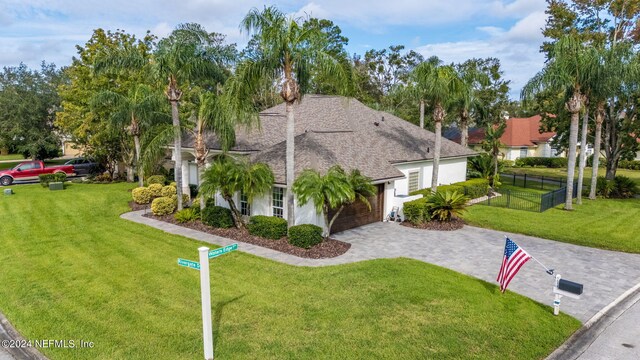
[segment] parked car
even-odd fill
[[[11,169],[0,171],[0,184],[3,186],[11,185],[15,180],[37,180],[40,174],[64,173],[70,176],[75,174],[73,166],[69,165],[52,166],[46,167],[43,161],[26,161],[28,162],[23,162]]]
[[[76,175],[85,175],[96,174],[100,173],[104,171],[102,165],[88,158],[75,158],[65,162],[65,165],[69,165],[73,166]]]

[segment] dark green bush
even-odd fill
[[[637,184],[630,178],[623,176],[617,176],[612,180],[608,180],[604,177],[597,177],[596,194],[606,198],[630,198],[639,193]]]
[[[217,206],[208,206],[201,212],[202,222],[207,225],[218,228],[230,228],[234,226],[234,223],[232,215],[231,210],[223,207]]]
[[[537,167],[558,168],[567,167],[567,158],[558,157],[554,158],[540,157],[526,157],[524,158],[519,158],[515,160],[515,167]]]
[[[65,182],[68,176],[64,173],[55,173],[53,174],[45,174],[39,175],[39,179],[41,186],[47,188],[51,182]]]
[[[438,191],[438,192],[429,197],[426,201],[431,219],[435,219],[444,222],[450,221],[455,217],[460,217],[463,212],[466,211],[467,201],[470,199],[462,193],[446,191],[447,192]]]
[[[310,224],[300,224],[289,228],[288,241],[291,245],[307,249],[322,242],[323,240],[322,232],[322,228],[318,226]]]
[[[147,185],[155,184],[159,184],[164,186],[166,182],[166,180],[165,176],[161,175],[153,175],[147,178]]]
[[[640,161],[634,160],[620,160],[618,166],[618,168],[633,170],[640,170]]]
[[[287,222],[285,219],[269,216],[257,215],[251,217],[248,226],[248,231],[253,235],[276,240],[281,238],[287,235]]]
[[[403,208],[404,220],[409,222],[413,224],[420,224],[430,220],[430,216],[427,201],[427,196],[419,199],[407,202],[403,204]]]

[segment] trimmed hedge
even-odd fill
[[[567,167],[567,158],[559,157],[554,158],[540,157],[527,157],[523,158],[519,158],[515,160],[515,167],[537,167],[558,168]]]
[[[64,183],[67,179],[67,175],[64,173],[56,173],[52,174],[45,174],[39,175],[39,179],[41,186],[45,188],[49,187],[49,183],[54,182],[60,182]]]
[[[151,184],[147,187],[151,193],[151,196],[154,197],[158,197],[162,196],[162,190],[163,186],[159,184]]]
[[[323,241],[322,228],[318,226],[310,224],[303,224],[299,225],[293,226],[289,229],[288,242],[292,245],[303,248],[308,249],[315,245],[319,244]]]
[[[403,204],[403,212],[405,221],[415,224],[419,224],[430,221],[430,217],[428,201],[427,196],[422,198],[407,202]]]
[[[147,178],[147,185],[158,184],[165,186],[166,180],[165,176],[161,175],[154,175]]]
[[[131,193],[133,201],[137,204],[149,204],[154,196],[152,192],[149,188],[145,187],[137,187],[139,188],[134,188]]]
[[[161,196],[170,197],[168,196],[176,195],[177,193],[176,187],[168,185],[161,188]]]
[[[173,213],[176,209],[176,205],[173,199],[169,197],[160,197],[153,200],[151,204],[151,210],[154,215],[159,216],[168,215]]]
[[[223,207],[217,206],[207,206],[201,213],[202,222],[207,225],[217,228],[230,228],[234,226],[234,223],[232,215],[231,210]]]
[[[448,185],[441,185],[437,187],[438,192],[444,192],[448,191],[452,192],[456,191],[467,196],[471,198],[478,198],[487,195],[489,188],[489,182],[487,179],[475,178],[477,179],[472,179],[462,182],[460,182]],[[431,191],[428,187],[424,189],[418,190],[410,193],[409,195],[413,195],[422,194],[424,198],[431,196]]]
[[[248,226],[248,230],[250,234],[270,239],[277,240],[287,235],[287,221],[284,219],[276,217],[260,215],[250,217]]]
[[[618,168],[633,170],[640,170],[640,161],[636,160],[620,160],[618,166]]]

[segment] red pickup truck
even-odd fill
[[[14,180],[37,180],[40,174],[65,173],[69,176],[74,174],[74,167],[71,165],[66,165],[46,167],[42,161],[26,161],[28,162],[23,162],[11,169],[5,170],[0,170],[0,184],[3,186],[7,186],[12,184]]]

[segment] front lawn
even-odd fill
[[[446,269],[409,259],[384,259],[323,268],[301,268],[270,261],[238,251],[212,260],[211,269],[215,351],[219,359],[357,359],[366,358],[411,359],[419,358],[540,359],[546,356],[580,326],[578,321],[566,315],[554,317],[550,308],[513,293],[500,294],[496,286]],[[17,194],[0,198],[0,309],[26,338],[94,341],[94,349],[47,348],[42,351],[52,359],[198,359],[202,357],[199,276],[197,271],[177,266],[177,257],[197,260],[197,248],[201,243],[117,218],[127,210],[129,184],[99,185],[71,184],[67,190],[54,192],[32,185],[15,188]]]
[[[565,168],[524,167],[518,168],[516,167],[504,168],[504,173],[517,174],[523,174],[550,177],[567,179],[567,169]],[[630,178],[640,185],[640,171],[623,169],[618,169],[616,175],[622,175]],[[584,182],[585,186],[589,186],[590,184],[592,172],[592,168],[586,167],[584,173]],[[598,175],[601,176],[605,176],[606,168],[599,168]],[[578,177],[578,171],[576,167],[575,176],[576,180]]]
[[[0,161],[11,160],[15,160],[20,161],[18,160],[23,160],[24,158],[22,155],[18,154],[9,154],[7,155],[0,155]]]
[[[598,199],[594,201],[583,199],[583,205],[574,205],[574,211],[564,211],[561,206],[540,213],[477,205],[469,207],[468,212],[465,216],[465,221],[471,225],[534,236],[591,247],[635,253],[640,253],[640,220],[640,200],[634,199],[619,200],[615,199]]]

